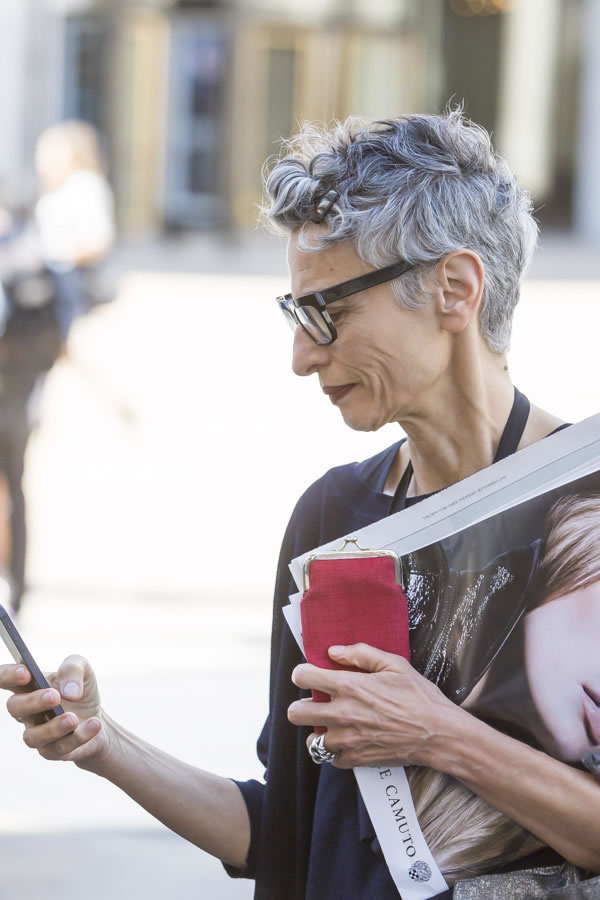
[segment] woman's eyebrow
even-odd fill
[[[356,293],[340,298],[327,304],[327,309],[331,310],[344,309],[348,309],[353,308],[361,304],[361,303],[364,298],[361,297],[361,291]]]
[[[327,304],[328,311],[333,312],[341,311],[345,309],[349,309],[353,305],[352,303],[353,297],[346,298],[342,298],[335,301]]]

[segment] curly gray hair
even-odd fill
[[[505,160],[495,154],[487,131],[465,118],[460,107],[441,115],[410,115],[364,126],[355,117],[327,126],[305,124],[299,134],[284,142],[284,154],[265,175],[266,198],[262,208],[263,218],[271,229],[285,233],[300,230],[300,247],[309,252],[339,241],[351,240],[362,262],[380,268],[403,259],[418,266],[393,283],[394,292],[404,306],[415,309],[427,302],[426,287],[437,263],[445,254],[465,248],[476,252],[484,263],[485,275],[479,328],[490,349],[501,354],[508,349],[514,309],[519,298],[521,282],[538,240],[530,197],[517,181]],[[309,241],[302,226],[321,219],[327,223],[328,231]]]

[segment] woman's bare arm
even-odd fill
[[[539,838],[571,862],[589,871],[600,872],[600,786],[592,775],[578,770],[495,730],[446,698],[436,686],[423,677],[403,658],[360,644],[329,652],[334,661],[359,668],[362,672],[333,671],[304,664],[294,669],[293,680],[300,688],[324,690],[332,697],[331,703],[315,703],[309,700],[296,701],[289,708],[288,717],[295,725],[326,726],[326,749],[342,753],[335,766],[342,768],[376,764],[423,765],[449,774]]]
[[[24,742],[47,759],[70,761],[111,781],[172,830],[204,850],[236,868],[243,869],[246,864],[250,841],[250,824],[247,808],[239,788],[229,779],[209,773],[183,762],[156,748],[124,729],[102,710],[95,676],[88,662],[81,657],[68,657],[56,673],[47,676],[52,689],[27,693],[31,676],[24,666],[0,666],[0,688],[14,692],[7,704],[10,715],[25,725]],[[66,711],[63,715],[46,722],[39,716],[60,702]]]
[[[452,714],[441,717],[443,724],[432,743],[429,766],[446,772],[461,781],[470,789],[534,834],[572,863],[592,872],[600,872],[600,786],[592,775],[578,770],[499,732],[458,707],[454,707]]]
[[[181,761],[149,744],[126,730],[103,712],[103,727],[110,733],[110,753],[100,759],[79,765],[109,780],[170,829],[207,852],[238,869],[245,868],[250,840],[250,824],[247,809],[240,790],[233,781],[200,769]]]

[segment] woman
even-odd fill
[[[21,695],[29,676],[12,665],[0,670],[0,685],[17,693],[8,701],[11,714],[26,724],[25,741],[49,759],[68,759],[115,782],[170,827],[228,864],[231,874],[256,878],[256,897],[265,900],[398,897],[350,772],[353,766],[389,761],[433,769],[438,780],[421,801],[434,829],[441,803],[455,802],[459,821],[437,844],[454,858],[448,865],[437,849],[444,871],[468,873],[460,858],[473,805],[493,813],[500,833],[506,825],[517,838],[512,857],[527,854],[531,845],[547,847],[545,861],[566,860],[585,869],[600,870],[600,790],[592,778],[500,733],[457,706],[403,659],[362,645],[329,651],[333,659],[363,672],[324,671],[303,663],[279,610],[292,588],[287,567],[290,558],[411,504],[546,436],[562,424],[557,418],[532,406],[512,386],[505,359],[512,314],[537,234],[528,197],[491,148],[488,135],[455,111],[445,116],[408,116],[354,134],[352,122],[329,131],[307,128],[267,180],[268,218],[288,234],[292,294],[278,300],[294,327],[293,368],[298,375],[317,375],[323,390],[351,428],[371,431],[392,420],[400,423],[409,437],[364,463],[333,469],[307,490],[296,507],[284,539],[276,587],[272,650],[270,714],[259,741],[259,754],[267,767],[266,784],[232,782],[177,762],[126,731],[102,710],[93,673],[87,661],[71,656],[53,677],[54,691]],[[336,760],[318,768],[307,751],[315,724],[327,726],[326,749]],[[43,724],[38,715],[59,700],[59,692],[69,711],[62,718]],[[333,697],[328,705],[300,698],[313,687]],[[494,871],[503,855],[488,850],[483,871]]]

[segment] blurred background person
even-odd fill
[[[66,335],[75,317],[93,304],[111,297],[103,293],[101,262],[105,259],[115,240],[114,205],[113,194],[107,178],[97,133],[91,125],[82,121],[73,120],[63,122],[44,131],[38,139],[35,154],[35,163],[41,190],[35,209],[35,220],[43,259],[52,272],[59,297],[59,320]]]
[[[27,538],[25,500],[22,483],[26,448],[32,427],[39,421],[39,402],[45,376],[61,354],[65,353],[69,333],[75,320],[97,303],[112,299],[112,292],[104,280],[101,265],[115,241],[114,198],[106,176],[97,133],[88,123],[67,120],[44,131],[38,139],[34,159],[41,192],[31,215],[15,215],[4,208],[0,221],[0,280],[0,590],[4,603],[18,613],[24,591]]]

